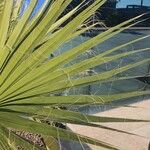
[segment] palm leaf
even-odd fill
[[[47,125],[41,121],[46,120],[52,122],[76,124],[81,125],[85,125],[133,135],[135,134],[112,128],[102,125],[102,123],[109,122],[149,122],[150,120],[140,119],[131,119],[124,117],[120,118],[114,117],[104,117],[85,114],[78,112],[71,111],[69,106],[74,107],[86,105],[101,105],[120,100],[125,100],[133,97],[137,97],[150,94],[149,90],[130,91],[125,93],[112,94],[106,95],[79,95],[57,96],[54,95],[76,87],[82,87],[97,83],[107,83],[117,81],[122,81],[136,78],[141,76],[125,76],[119,77],[119,74],[144,64],[150,61],[148,58],[134,62],[129,62],[125,65],[92,75],[86,76],[82,76],[79,74],[92,68],[121,59],[141,53],[145,53],[149,51],[150,47],[147,47],[126,52],[118,53],[120,49],[150,37],[149,35],[138,38],[108,50],[90,58],[82,60],[73,64],[67,65],[78,57],[97,45],[105,42],[121,32],[134,25],[145,20],[140,20],[144,15],[137,16],[109,29],[82,43],[50,59],[49,55],[56,52],[60,46],[65,44],[100,23],[98,22],[92,25],[84,27],[90,16],[106,2],[106,0],[96,0],[87,7],[85,1],[82,2],[67,14],[62,15],[72,0],[63,0],[57,1],[46,0],[38,13],[33,16],[32,15],[38,1],[31,1],[24,13],[20,16],[20,11],[22,7],[23,1],[18,0],[15,4],[13,0],[0,2],[0,121],[0,149],[12,150],[17,149],[18,144],[27,149],[40,149],[35,145],[25,140],[21,137],[15,134],[14,130],[19,130],[27,132],[41,134],[45,140],[46,149],[58,149],[57,138],[92,144],[109,149],[119,149],[117,146],[102,141],[74,133],[66,129],[62,129],[52,125]],[[54,145],[51,145],[50,141],[54,142]],[[63,106],[67,110],[62,110]],[[73,16],[75,17],[70,21]]]

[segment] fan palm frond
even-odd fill
[[[62,129],[52,125],[47,125],[41,121],[46,119],[53,122],[67,123],[92,126],[93,127],[105,128],[117,132],[124,132],[122,131],[99,125],[96,123],[111,122],[149,122],[150,120],[106,117],[87,115],[79,112],[75,112],[68,109],[69,105],[72,107],[81,106],[86,104],[90,105],[97,104],[102,105],[109,102],[145,95],[149,95],[150,91],[133,91],[124,93],[105,95],[78,95],[56,96],[57,93],[60,93],[68,89],[75,87],[90,85],[97,82],[104,83],[115,81],[126,80],[138,77],[140,76],[133,76],[119,77],[118,74],[141,65],[150,61],[149,58],[135,62],[130,62],[123,66],[88,76],[77,76],[82,72],[95,67],[112,61],[139,53],[149,51],[150,48],[137,49],[137,50],[110,55],[111,54],[118,51],[122,48],[150,37],[148,35],[123,44],[103,52],[98,55],[75,63],[71,65],[65,65],[67,64],[88,50],[102,43],[118,34],[128,28],[140,22],[139,20],[143,15],[135,17],[107,30],[59,55],[49,58],[49,55],[57,51],[60,46],[80,35],[95,26],[96,24],[81,28],[90,16],[106,2],[106,0],[96,0],[90,5],[83,10],[81,8],[85,3],[84,1],[64,16],[61,15],[65,10],[72,0],[46,0],[38,13],[33,16],[32,15],[37,3],[37,0],[31,1],[29,5],[22,15],[20,14],[23,2],[22,0],[17,0],[15,4],[13,0],[5,0],[4,3],[0,3],[0,149],[16,149],[19,144],[26,149],[39,149],[36,145],[32,144],[14,133],[11,129],[41,134],[45,139],[46,143],[52,137],[75,141],[79,142],[79,138],[84,143],[88,143],[103,147],[110,149],[118,149],[116,146],[102,141],[74,133],[66,129]],[[67,20],[75,14],[77,15],[70,21]],[[66,110],[60,108],[63,106]],[[80,9],[80,13],[77,13]]]

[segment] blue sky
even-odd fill
[[[141,1],[141,0],[122,0],[118,3],[118,7],[126,7],[126,5],[133,4],[140,5]],[[150,6],[150,0],[143,0],[144,1],[144,5]],[[39,6],[46,0],[39,0],[39,5],[37,6]]]
[[[141,0],[121,0],[117,5],[117,7],[127,7],[125,6],[130,4],[131,6],[133,4],[140,5],[141,1]],[[38,9],[42,4],[45,0],[38,0],[38,4],[36,10],[38,10]],[[144,5],[150,6],[150,0],[143,0],[144,1]],[[28,2],[31,0],[24,0]]]
[[[141,4],[141,0],[122,0],[118,3],[117,7],[126,7],[126,5],[130,5],[129,4],[131,5],[133,4],[140,5]],[[149,6],[150,6],[150,0],[142,0],[145,2],[142,4]]]

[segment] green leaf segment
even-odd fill
[[[102,43],[118,34],[128,28],[142,21],[140,19],[144,14],[133,18],[122,23],[105,31],[86,41],[51,59],[48,58],[49,54],[54,53],[60,46],[73,39],[90,29],[92,29],[97,23],[84,28],[83,26],[92,14],[104,4],[107,0],[96,0],[90,5],[83,10],[81,8],[85,3],[84,1],[67,14],[63,16],[61,15],[65,10],[72,0],[46,0],[42,7],[36,15],[32,17],[31,16],[37,4],[37,0],[31,1],[29,5],[22,16],[20,16],[20,12],[23,2],[22,0],[18,0],[15,4],[13,0],[4,0],[0,2],[0,150],[15,150],[19,144],[27,150],[33,149],[38,150],[38,146],[30,142],[15,134],[11,129],[41,134],[45,139],[45,149],[50,149],[50,145],[49,140],[55,140],[55,149],[58,149],[56,140],[57,138],[92,144],[109,149],[119,149],[119,148],[104,141],[102,141],[85,136],[60,128],[42,123],[42,120],[46,119],[53,122],[66,123],[91,126],[128,134],[133,134],[104,126],[100,123],[109,122],[149,122],[149,120],[107,117],[89,115],[78,112],[70,111],[69,106],[73,107],[85,105],[103,105],[110,102],[121,100],[125,100],[132,97],[136,97],[150,94],[150,90],[144,91],[132,91],[124,93],[105,95],[79,95],[55,96],[56,93],[64,92],[66,89],[70,89],[75,87],[91,85],[98,82],[102,83],[126,80],[135,78],[139,76],[118,77],[117,75],[128,70],[141,65],[150,61],[150,57],[143,60],[137,60],[137,62],[132,62],[118,68],[114,68],[110,70],[84,77],[79,75],[81,73],[97,66],[140,53],[144,53],[150,50],[150,48],[137,49],[126,52],[111,54],[125,47],[150,37],[149,35],[141,37],[108,50],[90,58],[80,61],[68,66],[66,64],[74,60],[75,57],[79,56],[97,45]],[[80,12],[72,20],[68,21],[76,12]],[[62,105],[66,110],[61,109]],[[65,23],[64,27],[60,26]]]

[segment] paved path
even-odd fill
[[[120,150],[148,150],[148,145],[150,141],[150,123],[105,123],[106,126],[112,127],[118,129],[122,129],[120,130],[127,131],[136,134],[140,136],[129,135],[127,134],[114,132],[102,129],[94,128],[85,126],[69,125],[69,126],[73,131],[84,134],[85,135],[102,140],[106,142],[108,142],[118,147],[119,147]],[[150,119],[150,99],[129,105],[130,106],[135,106],[133,107],[121,107],[109,110],[95,114],[95,115],[102,116],[122,117],[132,118],[139,119]],[[94,146],[90,145],[91,150],[103,150],[103,148],[101,148]]]

